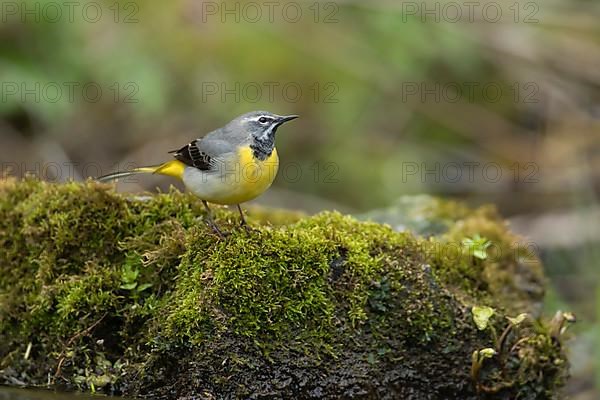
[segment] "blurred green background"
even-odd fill
[[[2,1],[0,8],[0,163],[3,175],[35,174],[50,181],[79,180],[124,168],[169,160],[167,152],[222,125],[239,114],[256,109],[300,114],[302,118],[281,129],[277,141],[282,164],[275,185],[258,203],[315,212],[324,208],[359,213],[390,206],[400,195],[428,193],[462,199],[473,205],[494,202],[516,230],[537,246],[549,274],[548,310],[573,310],[579,318],[570,347],[573,377],[566,392],[577,400],[599,398],[600,374],[600,288],[600,3],[593,1],[417,1],[253,2],[182,0],[159,2],[99,0],[95,1]],[[119,191],[165,190],[173,181],[149,175],[119,183]]]

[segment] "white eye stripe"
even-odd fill
[[[260,120],[264,118],[266,121],[264,122],[271,122],[275,119],[270,116],[266,115],[262,115],[257,117],[256,117],[250,120],[261,123],[260,122]]]

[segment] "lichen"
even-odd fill
[[[445,232],[426,238],[332,212],[308,216],[276,210],[273,225],[266,209],[249,210],[250,230],[239,227],[236,212],[215,207],[216,221],[228,234],[225,240],[215,235],[205,223],[205,212],[197,198],[177,191],[145,197],[116,194],[111,187],[90,182],[55,185],[31,180],[0,182],[0,382],[88,390],[129,395],[231,397],[309,397],[468,398],[501,394],[507,398],[550,398],[565,379],[566,363],[559,341],[550,337],[542,320],[509,331],[498,345],[499,336],[509,322],[504,317],[526,312],[537,316],[543,277],[537,258],[518,249],[517,241],[493,209],[470,210],[459,204],[440,201],[437,212],[428,206],[427,218],[443,217]],[[477,257],[460,250],[464,239],[476,235],[486,238],[501,252]],[[489,306],[498,311],[489,322],[489,329],[478,331],[470,311],[473,306]],[[499,345],[498,354],[478,366],[476,383],[472,377],[471,353]]]

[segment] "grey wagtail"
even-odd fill
[[[282,116],[264,111],[255,111],[241,115],[224,126],[209,133],[201,138],[193,140],[188,144],[177,150],[170,151],[175,159],[159,165],[141,167],[110,174],[97,178],[102,182],[142,173],[159,174],[177,178],[182,181],[185,187],[201,199],[208,214],[208,222],[219,236],[223,236],[213,219],[207,202],[224,205],[237,205],[242,225],[246,223],[240,203],[256,198],[270,187],[277,173],[279,161],[275,145],[275,133],[282,124],[298,117],[297,115]]]

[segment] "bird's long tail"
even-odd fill
[[[182,178],[185,165],[177,160],[172,160],[159,165],[140,167],[125,171],[121,171],[109,174],[96,178],[100,182],[106,182],[138,174],[159,174],[174,177],[178,179]]]

